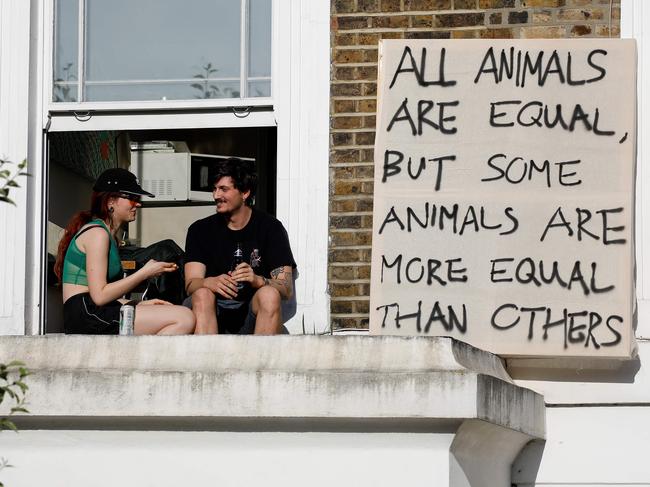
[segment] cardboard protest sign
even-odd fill
[[[377,133],[376,138],[370,324],[371,334],[451,336],[496,353],[515,356],[558,356],[629,357],[634,347],[634,198],[636,106],[636,48],[633,40],[386,40],[380,45]]]

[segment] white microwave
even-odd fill
[[[236,156],[217,155],[207,154],[200,154],[190,153],[189,176],[189,199],[193,201],[212,201],[215,179],[217,163]],[[237,157],[237,159],[251,161],[255,162],[254,158]]]
[[[212,201],[214,178],[217,163],[226,159],[237,156],[190,153],[187,145],[183,142],[172,142],[174,149],[156,150],[131,150],[131,170],[138,178],[143,189],[155,195],[155,202],[176,201]],[[255,159],[238,157],[243,160],[255,161]]]

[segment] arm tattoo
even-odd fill
[[[293,287],[292,272],[290,266],[288,271],[285,271],[285,267],[279,267],[272,270],[270,274],[271,276],[271,280],[269,284],[277,288],[280,293],[284,298],[288,298],[293,293]]]

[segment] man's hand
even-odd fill
[[[229,299],[235,299],[238,291],[237,286],[237,281],[227,274],[223,274],[218,276],[205,278],[203,281],[203,286],[209,289],[216,294]]]
[[[253,285],[256,281],[257,277],[252,268],[248,263],[242,262],[235,269],[235,270],[229,273],[232,278],[237,282],[247,282]]]

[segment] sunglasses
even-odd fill
[[[130,194],[126,193],[120,193],[119,195],[121,198],[128,199],[130,202],[132,208],[142,201],[142,197],[139,195]]]

